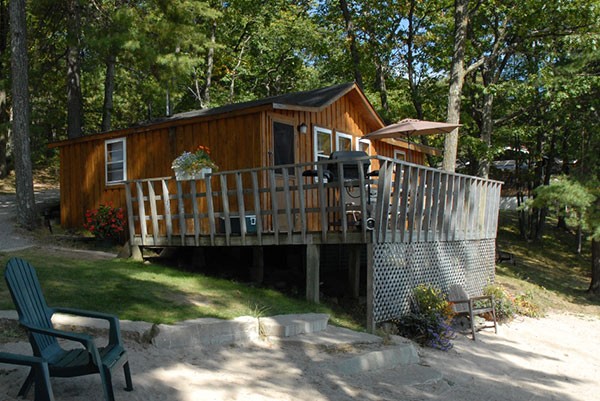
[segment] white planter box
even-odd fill
[[[213,169],[209,168],[204,168],[199,171],[194,173],[190,173],[182,171],[175,170],[175,174],[176,180],[180,181],[187,180],[197,180],[204,179],[207,174],[211,174]]]

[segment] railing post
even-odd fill
[[[126,198],[127,212],[128,216],[129,242],[131,246],[133,246],[135,237],[135,228],[133,208],[133,202],[131,190],[130,185],[132,184],[129,182],[125,182]]]
[[[181,244],[181,245],[185,245],[185,237],[187,230],[185,215],[185,208],[183,196],[183,190],[181,181],[176,181],[177,190],[178,212],[179,227]]]
[[[162,188],[162,196],[164,212],[164,217],[166,226],[167,234],[167,240],[169,245],[173,244],[172,243],[172,235],[173,231],[172,222],[171,207],[170,200],[170,196],[166,180],[162,178],[161,182]]]
[[[253,170],[251,174],[252,181],[254,201],[254,210],[256,218],[256,223],[258,243],[260,245],[262,245],[262,233],[263,229],[262,220],[262,209],[260,199],[258,179],[257,172]]]
[[[146,245],[147,229],[146,216],[145,212],[144,197],[143,191],[142,182],[138,181],[136,183],[138,203],[138,209],[140,225],[141,245]]]

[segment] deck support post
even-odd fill
[[[250,280],[255,283],[262,283],[264,278],[264,250],[262,246],[254,246],[252,248],[253,262],[252,266],[250,270]]]
[[[305,269],[306,273],[306,300],[316,303],[319,303],[320,266],[320,245],[308,244],[306,247],[305,263],[306,263]]]
[[[348,286],[350,290],[350,296],[354,299],[358,299],[360,290],[360,263],[361,245],[353,245],[349,247]]]
[[[374,263],[373,259],[374,255],[373,250],[373,243],[366,243],[367,277],[367,295],[366,299],[367,309],[367,320],[366,325],[367,331],[371,333],[375,333],[376,326],[375,322],[374,313],[374,293],[373,289],[374,273]]]
[[[201,269],[205,267],[206,267],[206,262],[205,249],[202,247],[197,246],[193,248],[192,259],[192,264],[194,268],[195,269]]]
[[[143,261],[143,256],[140,245],[129,245],[129,250],[130,250],[129,254],[129,258],[133,261]]]

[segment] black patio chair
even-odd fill
[[[120,325],[117,316],[101,313],[69,308],[50,308],[45,301],[35,269],[26,261],[14,257],[6,264],[5,279],[17,310],[20,324],[27,329],[34,355],[48,364],[49,376],[54,377],[74,377],[97,373],[100,375],[106,401],[115,401],[112,385],[112,371],[123,367],[126,383],[126,391],[133,390],[127,353],[124,349],[120,333]],[[54,328],[51,319],[52,315],[58,312],[109,321],[109,339],[106,347],[97,347],[91,335],[62,331]],[[19,391],[19,396],[25,397],[34,381],[38,380],[33,368]],[[58,342],[59,338],[80,343],[85,348],[63,349]]]

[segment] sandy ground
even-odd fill
[[[120,371],[115,376],[116,400],[178,400],[182,401],[203,400],[305,400],[309,401],[334,400],[548,400],[600,400],[600,357],[597,348],[600,343],[600,320],[582,316],[554,314],[542,319],[523,318],[500,326],[498,335],[490,331],[481,331],[477,343],[462,335],[457,336],[454,348],[448,352],[419,348],[420,364],[345,376],[333,373],[328,367],[335,361],[348,356],[342,349],[333,354],[317,347],[263,341],[239,347],[163,349],[131,342],[127,342],[135,390],[129,393],[122,390],[125,381]],[[64,401],[91,401],[103,399],[98,375],[72,379],[53,378],[52,382],[56,399]],[[26,374],[26,369],[0,365],[0,400],[13,401]],[[0,346],[3,351],[30,352],[28,343],[9,343]],[[440,372],[443,376],[435,378],[434,372]],[[33,391],[27,399],[33,399]]]

